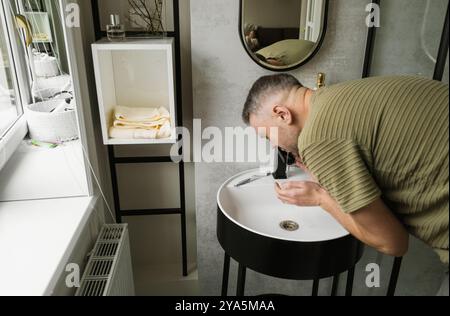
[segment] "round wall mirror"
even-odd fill
[[[326,31],[329,0],[240,0],[240,21],[239,32],[246,51],[255,62],[267,69],[274,71],[288,71],[301,66],[308,62],[319,50],[323,41]]]

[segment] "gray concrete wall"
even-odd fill
[[[432,77],[435,65],[433,61],[429,56],[436,58],[439,47],[448,0],[396,0],[392,1],[383,1],[381,8],[381,26],[377,32],[374,55],[373,71],[373,75],[410,74]],[[448,83],[448,73],[446,77]]]

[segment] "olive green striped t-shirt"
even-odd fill
[[[439,255],[442,261],[448,264],[449,212],[449,96],[448,85],[423,78],[408,76],[378,77],[348,82],[321,89],[312,96],[310,116],[299,138],[299,152],[304,164],[338,203],[344,212],[349,213],[356,211],[370,204],[380,197],[405,225],[409,232],[431,246]]]

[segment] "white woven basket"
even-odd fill
[[[79,135],[76,114],[75,110],[53,113],[50,112],[66,100],[51,100],[28,105],[25,109],[30,135],[31,138],[39,141],[48,142],[63,142],[78,139]]]
[[[41,77],[55,77],[59,75],[60,75],[60,73],[58,63],[56,58],[54,57],[49,57],[49,56],[45,54],[43,55],[34,56],[34,62],[35,72],[36,76]]]

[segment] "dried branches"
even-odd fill
[[[153,0],[153,2],[148,0],[128,0],[129,5],[130,9],[128,20],[133,24],[140,28],[144,28],[146,32],[158,34],[165,32],[162,19],[163,11],[163,0]]]

